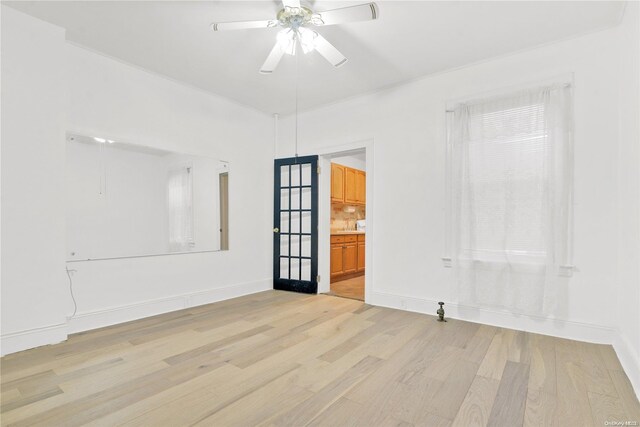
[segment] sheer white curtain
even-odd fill
[[[170,171],[167,183],[167,190],[169,245],[170,252],[177,252],[188,251],[194,244],[193,203],[193,192],[192,167],[182,167],[182,168]]]
[[[570,232],[572,185],[572,133],[571,90],[568,85],[556,85],[494,98],[459,104],[453,109],[449,132],[451,203],[451,257],[458,287],[459,304],[501,307],[511,311],[542,314],[553,310],[557,276],[571,263]]]

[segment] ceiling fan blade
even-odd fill
[[[301,7],[300,0],[282,0],[283,6],[284,7],[300,8]]]
[[[322,12],[318,12],[322,22],[316,23],[314,22],[315,25],[332,25],[344,23],[379,19],[379,11],[376,3],[372,2],[371,3],[335,9]]]
[[[264,28],[275,27],[277,24],[277,22],[273,20],[266,20],[262,21],[244,21],[232,22],[212,23],[211,27],[213,31],[221,31],[232,30],[245,29]]]
[[[285,51],[280,44],[276,42],[276,43],[262,66],[259,72],[262,74],[269,74],[273,72],[278,65],[281,59],[285,52]]]
[[[314,40],[315,50],[322,56],[330,63],[335,67],[339,67],[340,66],[347,62],[347,58],[341,53],[330,43],[322,36],[319,34],[317,34]]]

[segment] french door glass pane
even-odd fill
[[[280,278],[284,279],[288,279],[289,277],[289,259],[287,258],[280,258]]]
[[[301,208],[304,209],[311,209],[312,194],[311,189],[312,188],[302,188],[302,204]]]
[[[299,186],[300,184],[300,165],[291,165],[291,186]]]
[[[307,259],[302,259],[302,271],[301,280],[311,281],[311,260]]]
[[[291,212],[291,220],[290,227],[291,233],[300,233],[300,212],[298,211],[295,211]]]
[[[281,192],[281,209],[284,210],[288,210],[289,208],[289,189],[282,189]]]
[[[302,236],[301,252],[301,256],[306,257],[310,257],[311,255],[311,236]]]
[[[289,236],[287,235],[281,235],[280,238],[280,255],[283,256],[289,256]]]
[[[289,186],[289,167],[290,166],[286,165],[285,166],[281,166],[280,170],[281,176],[281,182],[280,187],[285,187]]]
[[[295,210],[300,209],[300,188],[292,188],[291,191],[291,196],[290,205],[292,210]]]
[[[291,270],[291,274],[289,278],[289,279],[294,280],[300,280],[300,259],[298,258],[290,258]]]
[[[312,169],[311,164],[307,163],[302,165],[302,185],[306,186],[311,185]]]
[[[287,212],[281,212],[280,215],[280,232],[283,233],[289,233],[289,213]]]
[[[304,233],[311,233],[311,212],[302,212],[302,228],[301,232]]]
[[[300,256],[300,236],[298,235],[291,235],[290,254],[292,256]]]

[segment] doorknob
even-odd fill
[[[279,231],[279,227],[278,229],[277,227],[273,229],[274,234],[275,233],[279,233],[280,229]]]

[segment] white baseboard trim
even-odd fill
[[[0,354],[1,356],[29,349],[46,345],[55,344],[66,340],[68,335],[68,324],[64,323],[37,328],[11,333],[1,335],[0,340]]]
[[[268,290],[273,288],[272,278],[249,282],[208,290],[155,299],[127,305],[108,308],[94,311],[77,313],[73,318],[68,319],[69,333],[74,333],[113,325],[165,313],[220,301]]]
[[[452,303],[445,303],[446,317],[467,321],[563,338],[602,344],[608,344],[613,346],[623,367],[633,386],[636,394],[640,399],[640,362],[628,342],[617,329],[611,327],[559,319],[552,319],[528,315],[516,314],[483,308],[465,306]],[[375,291],[371,291],[369,304],[379,306],[433,315],[435,318],[438,305],[436,301]]]
[[[618,332],[615,337],[613,347],[627,376],[629,379],[638,399],[640,400],[640,355],[634,351],[627,338]]]
[[[0,335],[0,352],[2,356],[20,351],[51,344],[55,344],[66,340],[69,334],[108,326],[182,309],[216,302],[272,289],[272,279],[268,278],[214,289],[168,297],[94,311],[77,313],[75,317],[68,319],[65,323]]]
[[[592,324],[511,313],[503,311],[461,305],[447,302],[444,307],[447,317],[495,326],[582,341],[612,344],[612,336],[617,332],[614,328]],[[371,304],[392,308],[428,314],[435,316],[438,306],[437,301],[373,291],[371,297]]]

